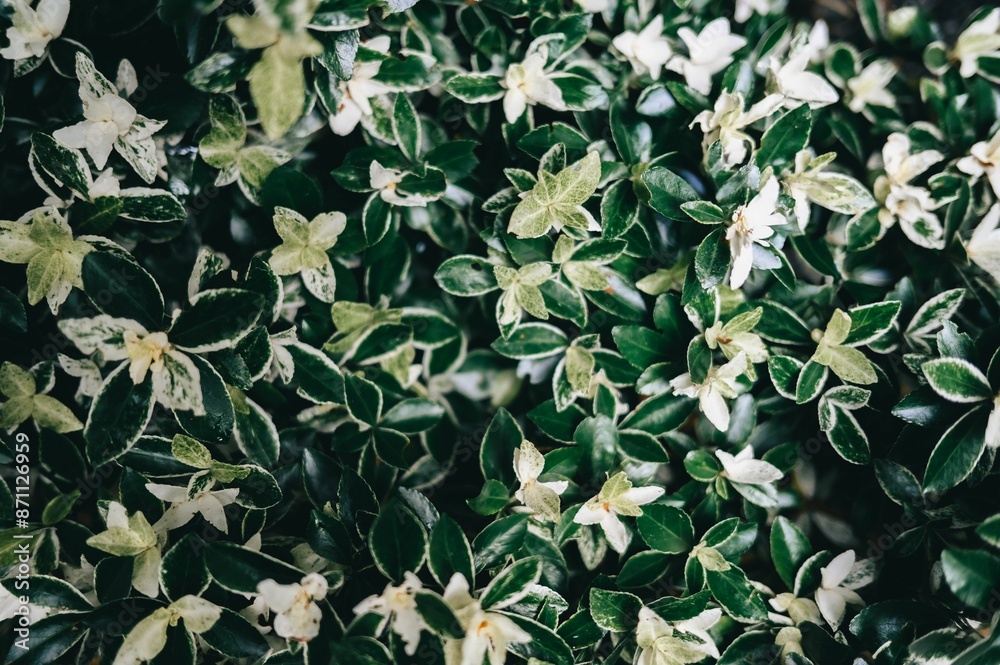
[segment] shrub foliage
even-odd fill
[[[71,0],[13,0],[3,10],[0,128],[0,310],[3,459],[10,483],[0,483],[0,639],[11,663],[545,664],[601,663],[984,664],[1000,662],[1000,638],[990,631],[1000,604],[1000,484],[992,471],[1000,438],[1000,128],[1000,9],[985,8],[938,25],[925,10],[872,0],[834,4],[680,0]]]

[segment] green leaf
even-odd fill
[[[72,191],[86,201],[90,200],[89,190],[90,170],[81,151],[62,145],[51,136],[40,132],[36,132],[31,135],[31,151],[37,163],[59,183]]]
[[[771,558],[777,572],[788,588],[793,588],[797,571],[802,564],[813,552],[808,539],[794,523],[782,516],[778,516],[771,527],[770,540]]]
[[[108,376],[94,400],[83,434],[87,442],[87,456],[92,465],[98,467],[124,454],[143,432],[152,414],[154,404],[152,381],[148,380],[137,385],[133,383],[128,371],[129,363],[123,363]]]
[[[417,610],[430,628],[437,633],[449,638],[456,639],[464,637],[465,632],[449,605],[439,596],[428,591],[418,590],[414,595]]]
[[[890,499],[900,505],[919,504],[923,501],[922,490],[919,482],[913,474],[905,467],[891,460],[877,459],[873,461],[876,477],[883,490]]]
[[[1000,579],[1000,558],[990,553],[979,550],[967,550],[949,549],[942,552],[941,561],[943,573],[950,589],[964,604],[984,609]]]
[[[867,403],[869,391],[846,386],[841,386],[830,390],[820,398],[818,406],[820,426],[830,439],[831,444],[841,457],[852,464],[867,464],[870,460],[870,450],[867,436],[851,412]],[[851,404],[842,401],[836,396],[852,390],[864,393],[861,403]]]
[[[492,515],[497,513],[504,509],[510,500],[509,490],[504,483],[494,479],[487,479],[478,496],[467,500],[468,506],[481,515]]]
[[[678,220],[686,220],[688,216],[681,207],[683,203],[700,200],[699,196],[692,186],[683,178],[671,171],[661,166],[656,166],[642,173],[641,179],[648,189],[650,193],[649,205],[656,211],[668,218]]]
[[[748,623],[766,620],[767,614],[767,608],[760,594],[750,583],[745,574],[740,568],[731,565],[726,570],[705,570],[705,578],[712,595],[727,613],[737,621]]]
[[[504,570],[490,582],[480,597],[480,604],[483,609],[489,609],[498,610],[515,604],[527,595],[530,591],[530,587],[538,583],[542,573],[542,561],[540,557],[529,557],[518,561]]]
[[[439,422],[445,413],[444,408],[428,399],[418,398],[412,398],[400,402],[390,409],[381,419],[380,423],[382,427],[390,428],[408,434],[415,434],[429,430]]]
[[[473,296],[485,294],[498,288],[491,264],[484,259],[469,255],[462,255],[450,258],[441,264],[434,275],[436,283],[445,291],[454,295],[463,296]]]
[[[480,451],[480,465],[484,478],[497,480],[509,486],[515,482],[516,478],[513,467],[513,451],[524,441],[524,435],[520,427],[507,410],[501,407],[493,418],[484,435]]]
[[[625,632],[631,630],[637,625],[639,611],[643,605],[642,601],[638,596],[628,593],[592,588],[589,593],[590,613],[595,623],[603,629],[614,632]]]
[[[137,221],[159,223],[186,219],[187,212],[184,206],[176,196],[169,192],[162,190],[147,188],[129,188],[122,191],[120,200],[121,208],[119,213],[121,217]]]
[[[337,365],[326,355],[304,344],[290,344],[285,347],[295,363],[295,372],[294,377],[298,384],[298,391],[303,397],[320,404],[329,403],[342,404],[346,402],[344,377]]]
[[[163,297],[157,284],[149,274],[136,263],[112,252],[90,252],[84,258],[81,271],[85,293],[101,312],[110,316],[134,320],[151,332],[161,330],[164,310]]]
[[[62,521],[71,513],[73,507],[81,494],[80,490],[76,490],[67,494],[61,494],[53,498],[45,507],[42,514],[42,523],[48,527]]]
[[[207,545],[204,550],[204,558],[205,564],[214,582],[224,589],[235,593],[248,594],[257,594],[257,584],[266,579],[272,579],[280,584],[299,583],[304,575],[301,571],[271,556],[245,548],[235,543],[225,542],[216,542]]]
[[[428,561],[431,572],[441,585],[445,587],[454,574],[459,573],[471,584],[475,580],[472,551],[468,541],[457,522],[447,515],[442,515],[431,531]]]
[[[101,196],[92,201],[81,201],[74,204],[71,217],[71,224],[79,234],[106,234],[122,212],[123,206],[122,199],[114,196]]]
[[[496,100],[503,96],[504,91],[501,85],[501,77],[495,75],[481,74],[469,74],[452,77],[447,83],[446,88],[449,93],[465,102],[473,104]]]
[[[778,118],[765,132],[761,140],[761,144],[754,158],[754,162],[762,169],[769,165],[776,166],[793,161],[796,154],[808,144],[812,122],[812,113],[808,104],[803,104],[787,112]]]
[[[886,18],[881,3],[876,0],[859,0],[858,7],[858,12],[860,20],[865,32],[871,41],[877,44],[885,39],[886,29]]]
[[[168,599],[176,600],[185,595],[199,595],[208,587],[210,580],[202,552],[205,546],[205,542],[193,534],[189,534],[177,542],[164,554],[159,571],[160,584]]]
[[[840,279],[840,272],[829,246],[824,238],[814,239],[808,236],[794,236],[790,238],[793,247],[810,266],[821,273]]]
[[[703,289],[709,289],[719,284],[724,280],[729,268],[731,260],[731,254],[729,244],[725,239],[726,229],[720,227],[712,231],[700,244],[695,255],[695,273]]]
[[[622,236],[637,222],[639,214],[639,202],[633,191],[632,183],[627,180],[621,180],[611,185],[605,192],[600,205],[601,224],[603,235],[607,238],[617,238]]]
[[[718,477],[722,470],[721,464],[718,462],[716,457],[704,450],[692,450],[685,455],[684,462],[685,470],[696,480],[703,482],[712,482]]]
[[[693,399],[669,393],[664,394],[645,400],[620,423],[620,429],[634,429],[643,431],[656,436],[661,436],[680,427],[688,418],[695,408],[697,402]]]
[[[234,404],[235,427],[234,432],[235,438],[240,450],[252,461],[265,467],[270,467],[277,463],[280,452],[280,444],[278,432],[270,415],[254,402],[244,397],[239,405]]]
[[[960,358],[938,358],[922,364],[921,368],[931,387],[940,395],[951,402],[966,403],[973,403],[993,398],[993,391],[986,376],[976,367],[968,361]]]
[[[654,504],[643,507],[643,514],[636,518],[636,525],[642,538],[651,549],[667,553],[677,554],[689,551],[695,542],[694,528],[690,518],[685,512],[673,506]]]
[[[268,651],[269,647],[266,640],[256,627],[240,614],[222,606],[220,616],[210,629],[199,634],[199,638],[205,641],[210,647],[231,658],[239,658],[255,660],[263,657]]]
[[[976,529],[976,533],[985,541],[994,547],[998,547],[1000,543],[1000,515],[994,515],[981,523]]]
[[[853,308],[849,312],[851,319],[851,327],[847,337],[842,343],[847,346],[857,346],[870,343],[891,329],[898,315],[901,305],[900,301],[888,301]]]
[[[392,123],[393,133],[397,143],[405,156],[412,161],[416,161],[419,157],[422,138],[422,132],[420,119],[407,94],[399,93],[396,97],[393,110]]]
[[[314,509],[309,512],[309,521],[306,532],[306,538],[312,550],[322,557],[343,565],[349,565],[352,561],[354,552],[350,533],[340,519]]]
[[[539,359],[554,355],[564,350],[568,345],[568,340],[564,332],[552,325],[540,323],[526,323],[516,328],[507,339],[500,338],[494,341],[491,345],[495,351],[506,357],[517,359]]]
[[[383,401],[382,393],[376,384],[354,374],[349,373],[344,376],[346,401],[349,412],[356,419],[372,427],[377,425],[381,416]]]
[[[229,440],[234,427],[235,418],[234,407],[224,381],[210,363],[197,355],[191,355],[190,359],[198,371],[200,378],[200,387],[205,414],[197,417],[191,410],[175,410],[174,415],[184,431],[193,437],[202,441],[220,444]]]
[[[427,548],[426,533],[411,512],[397,503],[392,503],[381,511],[372,526],[368,539],[372,555],[380,571],[389,578],[397,583],[401,582],[406,571],[416,571],[424,561]]]
[[[689,201],[680,205],[681,209],[692,219],[700,223],[707,224],[720,224],[727,221],[723,210],[715,204],[707,201]]]
[[[26,649],[12,648],[4,663],[22,665],[42,665],[60,662],[63,655],[88,633],[83,624],[86,615],[69,613],[48,616],[32,624],[30,635],[30,648]]]
[[[254,327],[262,311],[263,298],[255,293],[241,289],[224,288],[199,292],[192,300],[192,305],[176,317],[168,333],[170,343],[196,353],[218,350],[232,346]]]
[[[985,432],[988,410],[982,407],[969,411],[944,433],[932,452],[926,466],[923,482],[925,493],[946,491],[956,486],[970,474],[984,451],[985,445]]]
[[[526,660],[535,658],[539,662],[551,663],[555,665],[573,665],[573,653],[562,637],[548,627],[529,618],[514,614],[504,614],[531,637],[530,641],[521,643],[510,643],[509,649]]]
[[[19,578],[15,577],[8,578],[1,583],[7,592],[16,596],[25,596],[32,605],[64,611],[85,612],[94,609],[88,599],[77,589],[69,583],[61,579],[45,575],[25,575]]]
[[[18,297],[4,287],[0,287],[0,327],[14,332],[23,333],[27,331],[27,320],[24,306]]]
[[[793,311],[789,308],[776,302],[768,300],[760,300],[752,303],[762,308],[763,313],[755,328],[755,332],[765,339],[769,341],[785,344],[800,345],[809,345],[813,343],[809,326]]]
[[[528,519],[527,515],[514,515],[499,519],[482,530],[474,539],[472,545],[476,570],[480,571],[495,566],[519,549],[523,543],[527,533]]]

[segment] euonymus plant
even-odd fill
[[[1000,9],[945,2],[934,12],[907,3],[651,0],[7,0],[0,11],[0,431],[0,650],[12,664],[553,665],[632,663],[636,665],[995,665],[1000,659],[1000,480],[993,471],[1000,431]]]

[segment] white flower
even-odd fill
[[[357,615],[362,615],[370,612],[385,617],[378,630],[380,633],[388,621],[392,619],[392,630],[401,637],[405,646],[404,650],[410,656],[414,655],[420,640],[420,634],[426,625],[416,607],[415,591],[422,588],[422,583],[414,573],[406,571],[402,585],[396,586],[388,584],[381,595],[373,595],[360,602],[352,611]]]
[[[84,120],[74,125],[56,130],[52,135],[56,140],[69,147],[86,150],[98,169],[103,169],[112,151],[117,151],[147,183],[152,183],[159,168],[153,134],[165,125],[165,121],[152,120],[138,114],[134,107],[119,95],[117,90],[95,67],[93,62],[79,51],[76,58],[76,73],[80,83],[79,94],[83,107]]]
[[[598,13],[603,12],[610,8],[611,4],[611,0],[575,0],[575,3],[584,11],[590,13]]]
[[[721,320],[705,330],[704,335],[706,342],[710,349],[720,348],[727,359],[731,360],[737,356],[740,351],[746,352],[748,371],[753,363],[758,363],[766,361],[769,354],[766,346],[760,336],[750,331],[759,319],[762,313],[757,310],[752,310],[747,313],[739,315],[724,324]]]
[[[722,366],[710,368],[704,381],[696,384],[689,373],[682,374],[669,382],[676,394],[699,399],[700,409],[714,426],[722,432],[728,429],[730,414],[725,398],[733,399],[738,395],[736,381],[739,376],[746,372],[747,362],[746,352],[741,351],[731,360]]]
[[[736,290],[741,287],[749,276],[753,261],[753,243],[769,246],[767,239],[774,234],[773,226],[785,223],[785,217],[776,211],[777,201],[780,189],[777,179],[771,177],[750,202],[738,208],[733,214],[732,223],[727,229],[726,238],[730,245],[732,260],[732,267],[730,277],[730,286]]]
[[[403,180],[405,173],[394,169],[384,167],[376,161],[372,161],[370,168],[370,185],[374,190],[379,191],[382,199],[389,204],[406,207],[424,207],[432,199],[418,194],[408,193],[400,193],[397,189],[397,185]]]
[[[193,496],[189,496],[188,489],[184,487],[151,483],[146,483],[146,490],[161,500],[172,504],[152,527],[157,531],[170,531],[188,523],[197,514],[201,514],[206,521],[221,532],[228,533],[228,527],[224,507],[233,503],[239,492],[239,488],[233,488],[218,490],[205,490],[198,492]]]
[[[567,490],[568,481],[558,481],[542,482],[537,479],[544,469],[545,460],[543,456],[530,441],[525,440],[513,453],[513,465],[520,487],[515,493],[515,497],[531,510],[538,519],[544,521],[558,521],[560,513],[559,495]]]
[[[984,175],[987,177],[996,197],[1000,197],[1000,130],[998,130],[988,142],[982,141],[973,145],[968,156],[962,158],[956,163],[956,167],[976,180]]]
[[[911,180],[924,173],[930,166],[943,160],[945,156],[936,150],[927,150],[911,154],[910,138],[904,133],[893,133],[888,138],[882,153],[886,173],[877,179],[875,185],[875,196],[884,204],[879,213],[879,219],[884,228],[888,228],[898,220],[905,235],[913,242],[922,247],[933,249],[943,249],[944,228],[934,211],[938,206],[927,189],[909,184]]]
[[[815,22],[806,36],[805,43],[797,47],[808,54],[808,61],[813,64],[819,64],[823,59],[825,53],[830,44],[829,35],[829,29],[824,20],[820,19]]]
[[[739,23],[744,23],[750,19],[754,14],[758,14],[762,16],[767,16],[782,10],[786,4],[785,0],[736,0],[736,5],[734,13],[734,19]]]
[[[257,593],[271,610],[277,613],[274,622],[274,630],[278,636],[298,642],[307,642],[318,635],[322,612],[316,601],[324,599],[328,590],[328,581],[319,573],[309,573],[298,583],[283,585],[269,579],[260,582],[257,587]]]
[[[742,36],[731,34],[729,21],[725,18],[718,18],[707,24],[699,34],[685,26],[678,29],[678,36],[688,48],[688,56],[676,56],[667,64],[667,68],[683,75],[688,85],[702,94],[709,94],[712,87],[712,76],[729,66],[734,61],[733,54],[748,42]]]
[[[338,83],[342,98],[334,114],[329,117],[329,125],[334,133],[341,136],[349,135],[356,127],[359,122],[372,116],[373,112],[369,99],[385,94],[388,89],[384,84],[374,79],[381,67],[381,61],[355,61],[352,78]],[[391,40],[387,35],[381,35],[365,42],[364,47],[384,54],[388,52]]]
[[[813,600],[806,598],[798,598],[792,593],[782,593],[768,600],[770,604],[776,611],[787,613],[792,622],[796,625],[805,622],[810,622],[818,624],[822,621],[820,612],[816,604]]]
[[[855,77],[847,81],[846,85],[851,94],[851,98],[848,105],[851,110],[857,113],[863,112],[867,106],[878,106],[892,108],[896,106],[896,100],[892,93],[888,90],[888,86],[898,71],[897,67],[891,62],[887,60],[876,60],[868,65]]]
[[[86,95],[81,87],[81,97],[84,102],[83,112],[85,120],[73,126],[56,130],[53,135],[56,140],[68,146],[87,150],[98,169],[103,168],[118,139],[128,134],[138,114],[134,107],[116,94],[107,93],[97,97]]]
[[[986,445],[992,449],[1000,448],[1000,392],[993,399],[993,407],[988,419],[984,437]]]
[[[769,95],[745,111],[743,94],[723,91],[716,101],[712,111],[704,110],[696,116],[689,127],[699,124],[704,134],[702,146],[705,155],[714,141],[720,141],[726,166],[733,167],[744,162],[749,148],[754,146],[754,140],[743,130],[755,122],[771,115],[782,105],[784,98],[779,94]]]
[[[205,415],[198,368],[182,348],[170,343],[165,332],[150,333],[136,321],[103,315],[90,318],[66,319],[59,322],[59,329],[83,352],[89,355],[99,351],[104,361],[128,361],[112,373],[106,382],[126,367],[133,382],[137,385],[151,377],[154,397],[163,405],[174,410],[190,410],[196,415]]]
[[[508,66],[503,85],[506,89],[503,99],[503,106],[507,122],[512,123],[522,116],[528,105],[540,103],[555,110],[565,110],[561,89],[553,81],[551,75],[545,72],[548,49],[543,46],[527,55],[521,63]]]
[[[990,12],[987,16],[971,25],[958,37],[952,54],[960,63],[960,75],[965,78],[975,75],[978,70],[978,59],[983,56],[1000,56],[1000,7]]]
[[[648,607],[642,607],[639,612],[636,630],[636,640],[641,650],[635,660],[636,665],[675,665],[700,662],[707,656],[718,659],[720,655],[717,647],[708,630],[718,622],[722,615],[721,609],[717,608],[704,610],[697,616],[690,619],[674,623],[667,622]]]
[[[992,276],[995,281],[1000,282],[1000,228],[1000,202],[993,205],[973,233],[965,245],[969,259]]]
[[[112,169],[108,168],[100,172],[98,176],[88,188],[88,195],[91,201],[100,197],[118,197],[121,193],[120,181],[115,175]]]
[[[443,598],[453,611],[456,618],[465,631],[465,636],[460,639],[445,639],[444,649],[446,665],[483,665],[485,657],[490,665],[501,665],[505,662],[508,645],[512,643],[525,643],[531,641],[531,636],[517,625],[511,618],[498,612],[482,610],[479,602],[470,595],[468,582],[462,574],[455,572],[444,590]]]
[[[834,631],[838,628],[843,619],[847,603],[864,606],[864,602],[854,590],[870,583],[873,579],[874,565],[869,561],[856,562],[855,551],[849,550],[834,558],[827,566],[821,569],[821,586],[815,593],[816,603],[823,617]]]
[[[722,450],[717,450],[715,454],[723,465],[724,475],[731,481],[735,483],[758,485],[769,484],[781,479],[784,475],[778,468],[766,461],[754,459],[754,452],[752,447],[748,445],[735,456]]]
[[[663,67],[673,55],[672,49],[669,42],[663,34],[663,16],[658,14],[638,33],[626,31],[614,38],[612,43],[617,50],[628,59],[636,74],[641,75],[648,73],[654,80],[659,78]]]
[[[97,596],[95,585],[95,568],[87,559],[85,555],[81,555],[79,559],[79,566],[75,566],[69,563],[60,563],[59,568],[65,580],[83,594],[90,603],[95,606],[99,606],[100,602]],[[0,617],[0,621],[4,620]]]
[[[786,62],[782,64],[775,58],[771,58],[770,67],[775,89],[786,98],[786,106],[794,107],[806,102],[812,107],[821,107],[838,101],[839,95],[834,87],[821,76],[806,70],[812,56],[812,50],[808,48],[801,48],[790,56]]]
[[[653,502],[664,493],[664,489],[656,486],[634,487],[624,472],[619,472],[607,480],[598,494],[582,505],[574,518],[575,523],[587,525],[600,524],[611,547],[620,554],[624,553],[628,545],[628,534],[618,515],[637,517],[643,513],[639,506]]]
[[[33,10],[27,0],[13,0],[14,13],[11,18],[13,25],[5,31],[10,45],[0,50],[0,57],[15,61],[41,57],[45,55],[50,42],[60,36],[64,28],[70,8],[70,0],[41,0]]]

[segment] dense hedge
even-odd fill
[[[1000,482],[992,470],[1000,440],[1000,9],[986,8],[936,23],[924,8],[867,0],[851,3],[673,0],[7,0],[0,45],[0,240],[0,461],[0,643],[9,663],[193,663],[498,665],[512,663],[992,665],[1000,661]]]

